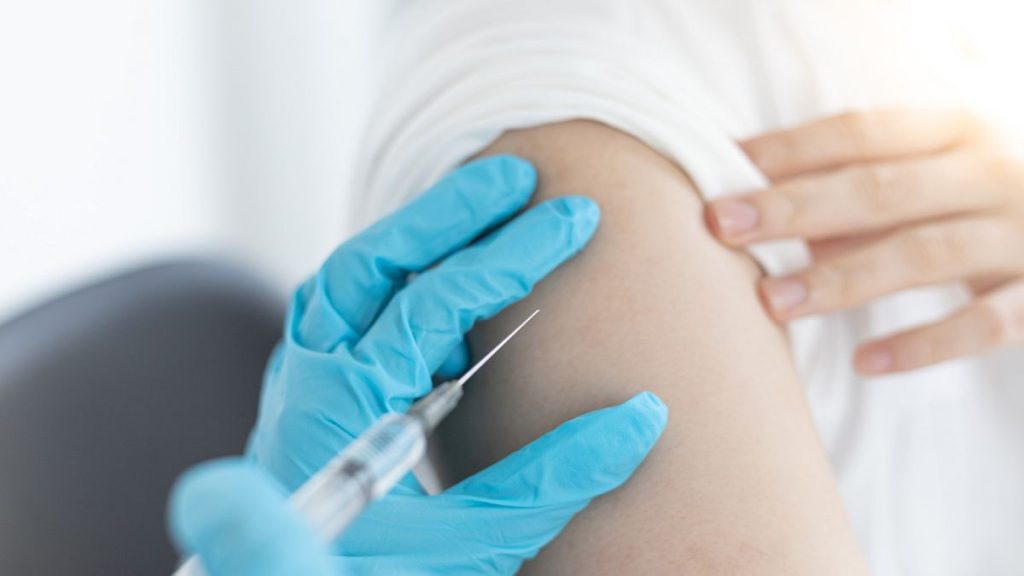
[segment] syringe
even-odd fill
[[[536,310],[459,379],[445,382],[413,404],[407,413],[387,413],[291,495],[291,502],[325,542],[334,541],[370,502],[388,493],[413,467],[424,456],[428,436],[455,407],[463,395],[462,386],[537,314]],[[172,576],[202,576],[206,575],[197,556],[191,557]]]

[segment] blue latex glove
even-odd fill
[[[180,550],[187,555],[199,554],[209,576],[339,576],[344,573],[336,570],[323,543],[317,539],[312,529],[287,502],[283,489],[263,470],[253,463],[236,458],[215,461],[199,465],[182,476],[173,490],[169,506],[169,520],[172,537]]]
[[[372,506],[348,534],[340,549],[331,554],[285,500],[285,490],[254,464],[238,460],[223,460],[202,465],[184,475],[175,488],[170,505],[171,534],[184,554],[199,553],[210,576],[331,576],[377,574],[512,574],[560,531],[568,521],[594,497],[625,482],[656,441],[665,425],[667,411],[653,394],[643,393],[622,405],[589,413],[565,424],[483,472],[434,497],[407,491],[390,495]]]
[[[476,161],[455,172],[413,202],[337,249],[316,276],[296,291],[284,338],[268,365],[258,421],[250,442],[250,455],[292,492],[387,411],[403,411],[432,388],[431,375],[446,363],[450,373],[462,370],[468,359],[462,335],[479,319],[488,318],[526,295],[534,284],[581,249],[593,234],[600,216],[595,203],[582,197],[568,197],[545,202],[501,225],[528,202],[537,181],[532,166],[510,156]],[[334,569],[356,573],[513,573],[524,559],[534,556],[589,500],[622,484],[650,450],[665,425],[666,407],[651,394],[642,394],[621,406],[572,421],[496,465],[437,496],[426,496],[410,474],[388,496],[371,506],[332,549]],[[214,535],[209,531],[192,540],[184,511],[177,526],[186,544],[201,551]],[[475,238],[500,225],[480,240]]]

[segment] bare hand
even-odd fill
[[[1000,346],[1024,343],[1024,160],[1008,155],[984,126],[965,113],[903,110],[844,114],[749,140],[740,144],[773,184],[770,188],[747,196],[718,200],[709,206],[709,220],[717,236],[732,247],[781,238],[803,238],[809,242],[816,258],[812,267],[787,277],[763,279],[760,288],[765,305],[778,321],[854,307],[899,290],[956,280],[967,281],[975,293],[972,302],[945,320],[861,345],[854,362],[860,373],[877,374],[910,370],[954,358],[977,354]]]

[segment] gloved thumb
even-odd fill
[[[568,521],[595,497],[615,489],[630,477],[656,443],[667,423],[668,409],[653,393],[645,392],[618,406],[594,411],[567,422],[493,466],[453,487],[445,495],[472,502],[472,508],[492,517],[490,525],[501,532],[488,538],[493,542],[512,546],[506,551],[510,556],[531,557],[557,535]]]
[[[240,459],[224,459],[199,465],[182,476],[173,489],[169,505],[169,527],[173,540],[184,554],[199,554],[208,576],[291,576],[297,574],[312,576],[330,576],[331,570],[327,554],[315,536],[312,530],[288,504],[283,491],[267,474],[252,464]]]

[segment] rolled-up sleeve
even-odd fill
[[[757,188],[765,182],[723,128],[726,114],[680,59],[678,50],[657,30],[658,2],[623,2],[615,0],[475,0],[413,1],[397,2],[379,42],[383,65],[376,73],[376,94],[360,160],[358,216],[363,224],[390,211],[490,144],[505,131],[574,119],[595,120],[632,135],[682,166],[706,198]],[[795,254],[781,260],[766,253],[764,264],[776,270]]]

